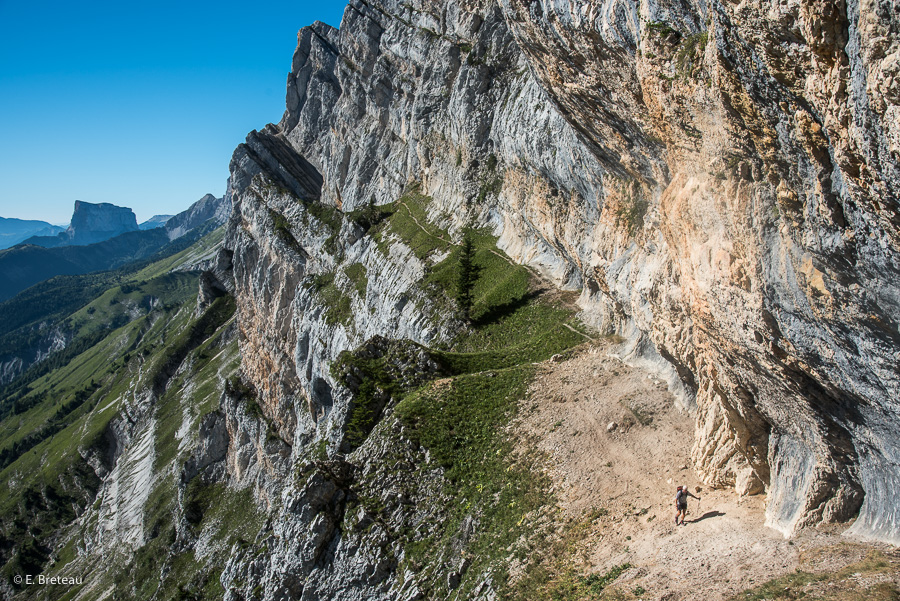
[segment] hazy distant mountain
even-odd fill
[[[230,212],[230,204],[226,204],[223,198],[217,198],[211,194],[207,194],[186,210],[173,217],[166,222],[166,226],[170,239],[175,239],[208,220],[213,219],[221,223],[225,222]]]
[[[65,229],[60,226],[56,226],[43,221],[33,220],[24,220],[13,218],[6,218],[0,217],[0,249],[7,248],[15,245],[32,236],[54,236]]]
[[[150,256],[169,241],[168,236],[160,229],[129,232],[108,240],[89,245],[66,245],[50,248],[29,244],[22,244],[0,251],[0,300],[5,300],[32,285],[58,275],[74,275],[115,268],[126,263]]]
[[[164,226],[140,231],[133,210],[108,204],[93,204],[76,201],[72,223],[66,231],[54,237],[33,237],[14,247],[0,251],[0,301],[9,298],[28,287],[57,275],[74,275],[115,268],[129,262],[149,257],[170,242],[201,226],[207,225],[204,231],[222,224],[227,218],[224,200],[207,194],[186,210],[167,220]],[[104,239],[115,228],[126,229],[124,233]],[[102,238],[100,242],[85,244],[92,237]]]
[[[86,245],[104,241],[127,232],[139,230],[135,215],[130,208],[117,206],[109,203],[92,203],[76,200],[72,219],[69,226],[65,231],[53,236],[37,236],[26,239],[23,243],[49,248],[74,245]]]
[[[153,229],[165,226],[166,222],[171,219],[174,215],[155,215],[147,220],[139,224],[139,229],[144,230]]]

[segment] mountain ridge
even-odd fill
[[[109,231],[89,233],[68,234],[79,231],[93,218],[87,206],[99,206],[76,202],[82,211],[77,224],[70,225],[68,230],[57,238],[49,239],[48,246],[31,244],[28,240],[8,250],[0,251],[0,281],[3,285],[0,295],[0,300],[8,299],[26,288],[56,275],[72,275],[115,268],[129,262],[148,257],[168,243],[184,235],[208,220],[215,218],[217,223],[223,223],[226,217],[221,213],[225,201],[207,194],[184,211],[168,220],[162,227],[140,230],[131,209],[127,209],[127,231],[108,238]],[[84,241],[95,237],[106,238],[101,241],[88,244],[68,243],[77,240]],[[117,216],[125,215],[124,211],[117,211]]]
[[[126,207],[122,207],[108,203],[92,203],[75,200],[73,214],[69,225],[66,229],[55,236],[35,236],[24,240],[22,244],[40,246],[50,248],[73,245],[80,246],[101,242],[127,232],[138,230],[136,218],[132,210]]]
[[[11,247],[33,236],[52,236],[58,233],[64,229],[64,227],[52,225],[46,222],[38,220],[25,220],[14,218],[8,218],[0,217],[0,250]]]
[[[887,0],[798,3],[586,0],[569,3],[350,0],[339,30],[318,22],[299,31],[281,121],[251,132],[232,155],[222,246],[192,251],[202,269],[195,294],[179,288],[170,304],[153,303],[149,288],[174,279],[165,261],[91,302],[96,315],[116,314],[124,299],[149,310],[66,364],[19,390],[17,421],[0,422],[10,494],[55,500],[61,491],[91,490],[66,506],[33,506],[55,520],[49,532],[20,533],[4,557],[9,574],[24,561],[57,575],[90,574],[76,593],[85,597],[245,599],[670,599],[826,596],[892,597],[900,593],[897,424],[900,418],[897,191],[900,187],[897,74],[900,27]],[[36,457],[55,457],[61,448],[81,467],[79,481],[33,475]],[[701,499],[686,526],[672,525],[672,487],[688,483]],[[58,425],[71,409],[73,426],[97,436],[83,445],[12,424]],[[479,273],[469,290],[460,283],[464,262]],[[50,597],[55,590],[18,592],[24,598]],[[96,390],[76,375],[98,373]],[[118,347],[114,368],[100,362]]]

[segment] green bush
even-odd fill
[[[366,267],[360,263],[354,263],[344,268],[344,272],[348,278],[354,285],[361,298],[365,299],[368,281]]]

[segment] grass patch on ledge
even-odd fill
[[[900,597],[900,591],[894,583],[900,573],[900,562],[896,555],[892,557],[873,549],[865,558],[838,571],[820,572],[813,572],[798,570],[771,580],[733,596],[730,601],[792,600],[809,598],[824,601],[897,601]],[[888,581],[875,582],[878,576],[892,576]]]
[[[394,203],[380,207],[383,216],[378,225],[372,228],[371,232],[379,249],[386,255],[389,244],[387,238],[389,234],[394,234],[407,246],[411,249],[414,255],[425,263],[433,253],[448,251],[453,245],[448,232],[429,222],[427,209],[432,200],[429,196],[420,193],[418,187],[413,187]]]
[[[344,268],[345,274],[352,283],[359,294],[361,298],[365,298],[368,282],[367,271],[364,265],[360,263],[354,263]]]
[[[477,352],[438,352],[437,354],[453,373],[468,373],[507,368],[523,364],[544,361],[583,342],[585,338],[560,324],[559,318],[565,317],[565,313],[540,307],[522,309],[490,330],[499,340],[506,336],[512,339],[521,338],[519,343],[509,347]],[[515,326],[518,322],[531,317],[539,317],[544,328],[536,331],[531,337],[520,336],[524,333]]]
[[[276,211],[269,209],[269,215],[273,222],[273,226],[276,236],[297,252],[302,250],[300,245],[291,231],[291,225],[285,217]]]
[[[353,322],[353,315],[351,299],[335,284],[335,273],[325,273],[312,276],[312,287],[322,300],[325,321],[329,326],[339,323],[345,326],[350,326]]]
[[[517,544],[523,532],[528,529],[527,516],[548,503],[548,479],[528,465],[513,461],[513,441],[502,432],[512,419],[534,373],[534,368],[530,365],[515,367],[489,374],[472,374],[430,384],[409,395],[396,406],[395,413],[411,438],[430,451],[436,462],[444,468],[448,482],[446,492],[455,500],[447,509],[449,514],[435,538],[423,541],[409,541],[404,561],[411,569],[441,570],[442,558],[453,556],[454,541],[466,521],[474,521],[478,525],[465,551],[472,562],[460,584],[458,598],[467,598],[486,570],[492,572],[496,582],[503,582],[507,577],[505,558],[511,545]],[[426,572],[424,580],[434,581],[436,598],[448,592],[446,581]]]
[[[472,328],[451,343],[441,356],[455,374],[510,367],[516,365],[541,361],[585,341],[585,337],[574,330],[581,329],[572,309],[541,299],[533,284],[531,271],[521,265],[514,265],[496,246],[497,238],[482,230],[474,235],[475,252],[474,263],[478,270],[478,278],[473,291]],[[437,296],[450,296],[455,289],[460,250],[457,246],[450,255],[432,269],[426,281]]]

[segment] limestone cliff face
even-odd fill
[[[102,241],[123,233],[137,230],[138,226],[133,211],[125,207],[120,207],[107,203],[89,203],[82,201],[75,201],[74,210],[71,222],[67,230],[62,235],[65,239],[67,244],[84,245]]]
[[[224,223],[227,219],[228,207],[223,198],[217,198],[211,194],[207,194],[194,203],[186,210],[165,220],[161,227],[165,227],[170,240],[176,239],[184,235],[188,232],[210,220],[217,225]]]
[[[900,417],[900,278],[900,23],[891,2],[819,0],[763,2],[583,0],[575,2],[350,0],[339,31],[320,23],[301,30],[288,81],[287,108],[280,123],[252,133],[233,156],[229,194],[234,207],[220,266],[237,298],[243,371],[296,465],[318,439],[337,449],[349,396],[328,371],[333,358],[376,334],[430,343],[449,337],[456,326],[447,312],[423,302],[420,286],[427,265],[399,240],[375,240],[353,211],[395,201],[413,184],[433,198],[428,219],[454,232],[470,218],[493,228],[506,252],[570,289],[580,289],[584,321],[629,338],[632,361],[645,361],[667,376],[685,408],[696,416],[694,465],[708,483],[748,494],[767,492],[769,523],[788,534],[798,527],[859,517],[852,530],[862,536],[900,542],[900,446],[895,435]],[[360,263],[366,269],[365,291],[356,293],[346,268]],[[264,436],[247,437],[248,457],[266,458]],[[278,462],[259,460],[278,476]]]
[[[700,472],[712,483],[736,486],[742,492],[769,491],[769,523],[787,532],[798,526],[849,519],[859,511],[855,532],[898,541],[896,443],[885,431],[897,418],[898,289],[896,285],[900,175],[896,134],[897,95],[891,88],[896,67],[898,22],[888,3],[863,2],[617,3],[589,3],[570,11],[503,2],[504,14],[549,95],[604,165],[607,199],[602,213],[621,224],[624,203],[647,202],[646,219],[633,233],[634,258],[608,226],[592,232],[592,256],[584,258],[585,307],[603,319],[633,321],[697,388],[698,426],[693,456]],[[625,171],[625,187],[613,178]]]

